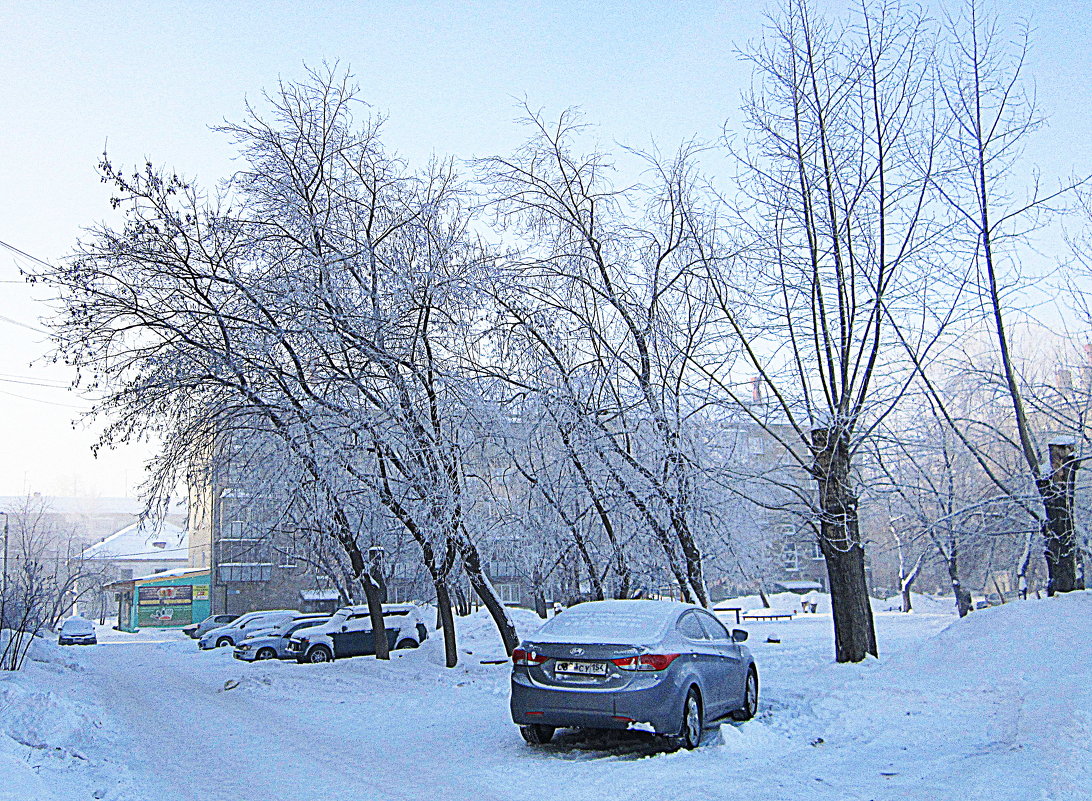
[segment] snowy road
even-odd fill
[[[751,626],[752,642],[765,681],[761,716],[746,724],[720,727],[696,752],[663,753],[649,737],[590,738],[564,733],[556,744],[537,750],[524,745],[507,716],[507,666],[480,664],[499,655],[495,634],[484,619],[461,620],[462,665],[451,672],[440,666],[441,644],[436,639],[385,664],[364,658],[315,666],[286,663],[238,664],[225,650],[202,654],[181,634],[111,635],[95,649],[64,649],[83,669],[36,668],[19,680],[50,684],[54,715],[73,714],[58,698],[75,697],[96,728],[36,724],[64,746],[26,752],[59,799],[100,798],[108,801],[268,799],[442,799],[446,801],[539,798],[563,801],[640,798],[765,800],[950,799],[991,801],[1092,798],[1092,681],[1092,593],[987,610],[960,622],[943,615],[880,614],[877,621],[884,656],[853,667],[830,662],[830,618],[819,614],[776,626],[781,644],[764,643],[774,624]]]

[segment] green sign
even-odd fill
[[[192,622],[193,587],[191,585],[167,586],[147,585],[138,587],[138,626],[151,627],[165,627],[186,625]]]

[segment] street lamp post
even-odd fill
[[[9,512],[0,512],[4,517],[3,561],[2,572],[2,589],[0,589],[0,630],[2,630],[6,621],[6,604],[8,592],[8,552],[9,530]]]

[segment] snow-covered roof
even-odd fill
[[[131,579],[131,581],[145,581],[172,578],[183,576],[191,574],[195,575],[209,572],[209,568],[197,568],[183,567],[159,572]]]
[[[340,598],[340,593],[335,589],[313,589],[311,590],[300,590],[299,594],[301,599],[305,601],[327,601],[332,600],[337,602]]]
[[[126,526],[100,542],[90,546],[83,553],[84,559],[120,559],[138,561],[188,560],[188,536],[186,531],[175,525],[165,521],[145,520]]]
[[[805,592],[813,590],[821,590],[822,586],[819,582],[808,580],[784,580],[780,581],[772,582],[774,587],[780,587],[790,592]]]

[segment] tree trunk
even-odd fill
[[[508,613],[484,572],[477,549],[464,533],[460,547],[463,557],[464,570],[476,594],[488,611],[495,623],[506,651],[509,656],[519,643],[518,635]]]
[[[867,590],[863,547],[860,541],[857,512],[857,501],[850,483],[850,461],[848,435],[840,430],[824,428],[812,430],[812,443],[815,460],[813,471],[819,486],[820,524],[820,546],[826,561],[834,621],[836,661],[841,662],[860,662],[869,654],[879,656],[870,601]]]
[[[1073,496],[1076,472],[1081,461],[1074,457],[1074,445],[1051,443],[1049,447],[1050,465],[1051,471],[1048,477],[1037,482],[1046,512],[1046,520],[1043,526],[1048,573],[1047,594],[1052,597],[1056,592],[1070,592],[1082,588],[1078,579],[1076,538],[1073,517]]]
[[[1028,532],[1025,537],[1024,547],[1018,562],[1016,571],[1018,583],[1018,595],[1023,600],[1027,600],[1029,587],[1027,576],[1030,566],[1032,547],[1032,540],[1034,536],[1034,532]]]
[[[958,554],[954,542],[950,541],[950,545],[946,552],[942,553],[947,568],[957,607],[959,617],[965,617],[971,609],[971,603],[972,599],[970,593],[962,588],[958,567]]]
[[[771,605],[765,592],[763,582],[759,580],[758,585],[758,590],[760,598],[765,609],[770,609]]]
[[[444,639],[445,661],[446,668],[454,668],[458,662],[458,657],[455,627],[450,595],[445,581],[440,581],[435,583],[438,616]]]
[[[390,659],[385,623],[382,612],[382,596],[379,586],[365,573],[360,579],[368,602],[370,621],[372,625],[373,637],[376,659],[386,660]]]
[[[532,576],[533,596],[536,614],[543,619],[547,619],[547,612],[545,595],[542,586],[542,579],[539,571],[535,569]]]

